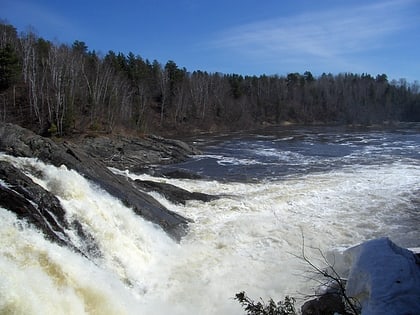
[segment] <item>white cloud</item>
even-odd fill
[[[309,58],[323,63],[328,62],[343,66],[351,63],[351,55],[378,49],[388,43],[388,39],[402,31],[412,23],[407,12],[413,1],[395,0],[355,7],[344,6],[326,11],[309,12],[296,16],[275,19],[244,25],[225,31],[212,44],[213,48],[230,50],[253,59],[265,60],[269,62],[276,59],[288,60],[294,63],[307,63]]]

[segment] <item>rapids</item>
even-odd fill
[[[191,191],[220,195],[220,199],[209,202],[189,201],[184,205],[172,204],[157,193],[149,193],[169,209],[193,220],[188,234],[179,244],[168,237],[159,227],[143,220],[120,202],[74,171],[45,164],[37,160],[0,155],[0,160],[6,160],[29,174],[33,180],[56,195],[63,205],[69,222],[76,218],[96,241],[100,253],[87,258],[50,242],[37,231],[6,209],[0,209],[0,314],[243,314],[242,309],[233,298],[237,292],[245,290],[250,297],[282,299],[286,295],[301,297],[305,294],[311,294],[316,282],[308,278],[309,266],[300,259],[304,242],[306,255],[322,266],[321,252],[347,247],[372,238],[387,236],[400,246],[419,247],[420,140],[417,132],[360,131],[337,135],[335,130],[321,133],[317,130],[297,130],[292,132],[204,139],[200,143],[203,154],[175,167],[200,173],[205,177],[199,180],[165,178],[114,170],[126,176],[170,183]],[[69,230],[73,243],[82,242],[75,231]]]

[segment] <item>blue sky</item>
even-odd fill
[[[345,72],[378,74],[386,73],[390,79],[405,78],[411,82],[420,79],[420,0],[212,0],[154,0],[120,1],[94,0],[89,1],[33,0],[0,0],[0,18],[9,22],[23,32],[31,25],[41,37],[54,41],[71,44],[75,40],[85,41],[89,49],[106,54],[109,50],[126,53],[131,52],[151,61],[155,59],[162,63],[171,60],[190,71],[197,70],[248,75],[273,74],[284,75],[288,73],[310,71],[315,75],[330,72],[334,74]]]

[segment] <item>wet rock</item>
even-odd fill
[[[206,179],[205,177],[198,174],[192,172],[179,169],[168,169],[164,166],[157,166],[150,166],[136,167],[131,169],[130,171],[135,174],[147,174],[156,177],[161,177],[175,179],[190,179],[197,180]]]
[[[163,177],[179,179],[203,179],[203,177],[197,174],[181,170],[164,170],[166,171],[162,171],[162,173]]]
[[[65,211],[62,207],[60,202],[54,195],[37,184],[23,172],[8,162],[4,161],[0,161],[0,206],[15,213],[17,217],[24,220],[34,226],[44,234],[46,238],[60,245],[68,247],[86,257],[96,257],[100,256],[100,250],[94,238],[83,230],[81,224],[77,221],[73,221],[70,227],[65,217]],[[69,229],[76,230],[77,234],[84,241],[77,245],[74,244],[68,234]],[[30,173],[32,171],[27,169]]]
[[[89,232],[85,230],[80,222],[76,220],[72,220],[71,225],[72,229],[75,230],[79,238],[81,238],[83,241],[80,246],[80,250],[85,253],[88,257],[95,258],[102,257],[102,254],[98,245],[98,244],[93,236]]]
[[[0,123],[0,150],[14,156],[30,157],[34,157],[58,167],[64,164],[67,168],[75,170],[86,178],[97,184],[110,194],[119,199],[126,205],[132,208],[134,212],[148,220],[153,222],[159,225],[174,238],[178,240],[186,233],[188,220],[181,216],[167,209],[154,199],[148,195],[138,190],[133,181],[125,177],[112,173],[100,160],[92,158],[92,156],[81,149],[74,144],[66,142],[58,144],[54,142],[50,139],[39,136],[28,130],[12,124],[4,123]]]
[[[185,204],[187,200],[197,200],[207,202],[220,198],[218,196],[210,195],[202,193],[196,192],[191,192],[187,190],[178,187],[170,184],[151,181],[137,179],[135,181],[137,186],[147,191],[155,191],[161,194],[166,198],[172,202],[180,204]]]
[[[27,176],[9,163],[4,161],[0,161],[0,206],[1,206],[13,212],[20,218],[22,218],[42,231],[47,238],[61,245],[73,246],[66,234],[66,230],[68,226],[64,217],[65,213],[58,199],[52,194],[35,183]]]

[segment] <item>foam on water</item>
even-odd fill
[[[37,232],[16,218],[16,216],[5,209],[0,208],[0,314],[118,314],[132,314],[139,302],[132,298],[127,287],[123,285],[116,275],[96,266],[91,262],[68,250],[47,241]]]
[[[412,202],[420,189],[420,167],[397,164],[380,167],[366,167],[355,170],[349,169],[322,174],[315,174],[274,182],[255,184],[209,182],[205,181],[153,179],[171,183],[192,191],[198,191],[216,194],[223,192],[225,197],[208,203],[190,202],[185,206],[174,206],[155,193],[152,194],[169,208],[193,219],[195,223],[191,225],[191,231],[183,241],[180,252],[186,251],[187,255],[181,254],[176,260],[176,270],[182,270],[185,280],[177,291],[182,292],[180,299],[187,299],[194,306],[193,310],[206,314],[218,312],[232,313],[234,309],[231,303],[221,304],[220,300],[240,290],[245,290],[255,296],[267,296],[281,297],[308,289],[307,279],[301,273],[308,268],[295,257],[301,255],[303,234],[307,246],[318,248],[324,251],[336,247],[353,245],[370,238],[387,235],[406,246],[414,244],[420,238],[419,220],[415,213],[418,209]],[[201,301],[202,309],[194,301],[200,301],[202,296],[206,296],[210,301],[219,300],[217,307],[211,302],[205,307],[207,301]],[[317,250],[313,252],[308,248],[309,257],[319,257]],[[144,180],[151,177],[143,175]]]
[[[64,248],[49,243],[37,232],[23,223],[5,209],[1,209],[0,213],[4,216],[0,230],[2,235],[0,248],[2,261],[1,282],[6,285],[0,293],[0,313],[11,313],[34,314],[34,308],[37,314],[135,314],[141,303],[138,297],[143,295],[148,288],[148,279],[153,276],[149,271],[150,267],[167,260],[167,256],[178,247],[161,229],[137,216],[120,202],[86,180],[76,172],[67,170],[64,166],[60,168],[44,164],[33,159],[13,158],[4,155],[0,158],[11,161],[14,165],[24,170],[39,184],[54,193],[60,200],[65,209],[68,222],[78,220],[83,227],[93,238],[97,244],[101,255],[89,261]],[[83,241],[77,237],[77,231],[68,231],[75,245]],[[25,295],[26,290],[34,299],[27,299]]]
[[[252,297],[273,298],[277,299],[303,292],[311,293],[311,285],[302,273],[309,268],[298,258],[301,254],[304,235],[307,255],[315,260],[319,253],[314,247],[326,251],[334,247],[349,246],[373,237],[388,236],[401,246],[419,246],[418,194],[420,190],[420,165],[395,161],[391,164],[341,168],[327,172],[293,176],[274,181],[250,183],[166,179],[120,172],[133,178],[150,179],[170,183],[192,191],[221,195],[220,199],[209,202],[188,201],[185,206],[172,204],[157,193],[150,193],[169,209],[194,220],[186,237],[177,245],[162,230],[138,217],[127,207],[73,171],[44,164],[33,159],[14,158],[3,155],[0,159],[6,159],[27,172],[38,183],[58,196],[66,211],[69,222],[76,218],[96,241],[102,255],[89,260],[47,241],[36,231],[5,209],[0,210],[0,313],[43,314],[242,314],[241,306],[233,299],[235,293],[244,290]],[[75,231],[69,231],[75,242],[79,241]]]

